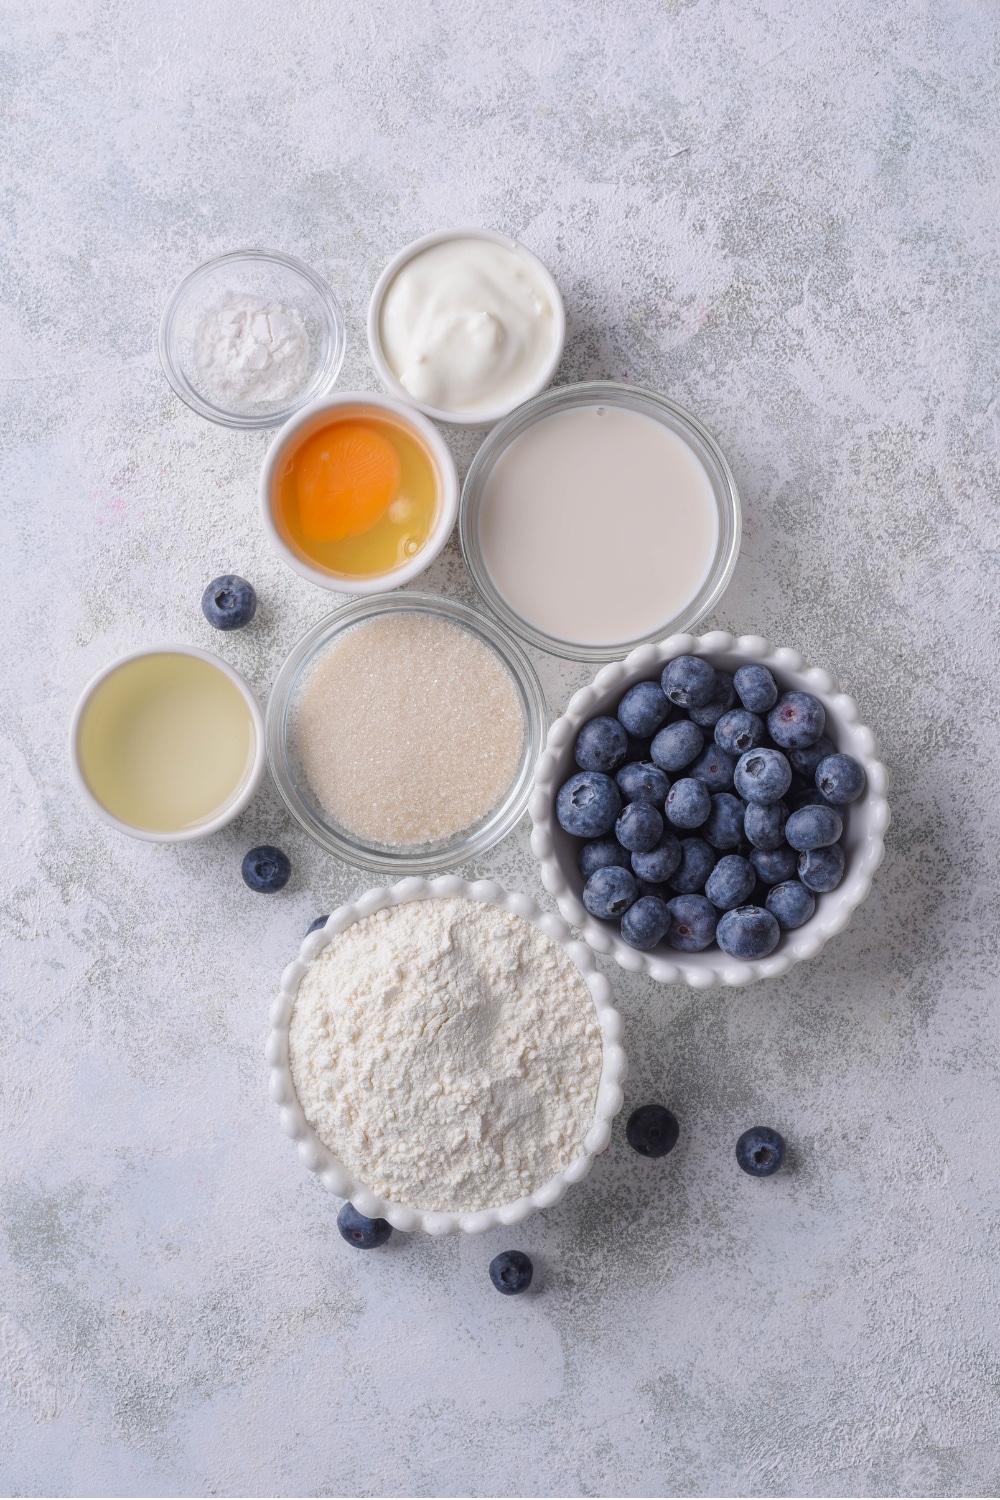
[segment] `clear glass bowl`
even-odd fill
[[[293,817],[318,844],[347,863],[363,869],[420,874],[438,872],[478,855],[493,847],[511,831],[526,811],[534,765],[544,742],[548,719],[543,691],[530,661],[517,643],[487,619],[458,602],[413,590],[366,597],[336,610],[311,629],[291,651],[275,679],[267,710],[265,735],[269,765],[280,794]],[[518,769],[499,803],[479,823],[430,844],[369,845],[333,820],[309,785],[296,746],[297,721],[302,689],[314,666],[337,638],[360,623],[389,613],[425,613],[469,630],[497,655],[514,680],[524,711],[524,742]]]
[[[183,278],[169,299],[161,319],[158,344],[161,365],[172,388],[187,405],[207,419],[232,428],[259,429],[280,426],[301,407],[327,392],[336,382],[345,354],[345,327],[342,309],[331,288],[308,265],[280,252],[245,250],[231,252],[206,262]],[[310,351],[307,371],[294,395],[277,402],[253,401],[232,409],[219,404],[197,369],[194,342],[203,319],[229,293],[235,292],[271,299],[299,314],[309,335]]]
[[[664,396],[638,387],[606,381],[593,381],[549,390],[523,404],[490,432],[474,458],[464,482],[459,513],[459,532],[463,555],[478,588],[488,605],[511,630],[538,648],[569,659],[598,662],[615,661],[638,645],[689,629],[711,611],[729,583],[739,552],[741,537],[741,506],[734,475],[714,438],[693,416]],[[644,636],[605,644],[575,642],[546,633],[514,611],[495,584],[487,568],[480,541],[480,515],[486,485],[495,464],[510,445],[531,426],[557,412],[588,406],[618,406],[653,418],[687,443],[701,462],[709,478],[718,514],[718,537],[714,556],[704,583],[684,607]]]

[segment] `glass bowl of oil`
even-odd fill
[[[427,418],[395,398],[367,393],[345,393],[321,398],[294,415],[281,429],[265,458],[260,479],[260,504],[265,528],[274,549],[292,569],[321,587],[341,593],[367,595],[404,585],[424,571],[444,547],[457,518],[459,487],[454,459],[439,432]]]

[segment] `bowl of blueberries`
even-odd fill
[[[551,727],[536,769],[529,807],[543,884],[592,948],[660,982],[706,987],[776,976],[817,953],[866,897],[883,854],[889,818],[888,781],[873,732],[861,723],[857,706],[825,671],[809,666],[798,653],[755,637],[715,632],[702,636],[676,635],[603,668]]]

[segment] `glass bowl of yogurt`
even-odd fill
[[[544,389],[551,381],[562,356],[565,339],[565,314],[561,294],[550,272],[536,256],[515,240],[489,229],[469,228],[434,232],[405,247],[387,264],[372,292],[368,313],[368,341],[373,366],[387,390],[437,421],[462,426],[489,426]]]
[[[302,261],[277,251],[241,250],[221,255],[196,268],[179,283],[166,304],[160,323],[158,346],[162,370],[176,394],[192,409],[209,420],[232,428],[259,429],[280,426],[302,407],[327,392],[339,376],[345,353],[345,325],[341,306],[329,285]]]

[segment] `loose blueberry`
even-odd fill
[[[845,865],[844,852],[840,845],[835,844],[802,852],[798,859],[798,878],[809,890],[818,893],[824,893],[835,889],[840,883],[843,877]]]
[[[593,875],[596,870],[613,866],[618,866],[626,869],[630,868],[630,854],[613,837],[585,843],[580,850],[578,856],[578,866],[585,883]]]
[[[670,879],[669,883],[673,890],[681,894],[691,894],[702,891],[717,858],[715,851],[702,837],[683,839],[681,843],[682,855],[680,864]]]
[[[701,836],[717,850],[736,849],[744,837],[744,818],[747,808],[740,798],[727,791],[712,796],[712,811],[701,829]]]
[[[763,884],[770,886],[794,878],[798,865],[798,853],[786,843],[782,843],[777,849],[770,850],[752,849],[749,855],[749,859]]]
[[[646,951],[655,948],[662,938],[669,923],[669,912],[666,904],[656,896],[641,896],[626,912],[621,921],[621,936],[626,943],[639,950]]]
[[[759,716],[744,709],[737,709],[725,713],[716,724],[714,732],[715,743],[720,749],[738,757],[760,745],[764,737],[765,729],[763,721]]]
[[[657,808],[646,802],[632,802],[624,808],[615,825],[615,834],[619,842],[631,852],[644,852],[652,849],[659,842],[664,830],[663,817]]]
[[[345,1202],[338,1213],[337,1224],[341,1236],[355,1248],[364,1250],[378,1247],[385,1243],[392,1235],[392,1226],[383,1218],[371,1219],[358,1212],[350,1202]]]
[[[816,785],[828,802],[838,805],[850,804],[861,795],[865,786],[865,773],[861,765],[851,756],[841,753],[826,756],[820,763],[815,773]]]
[[[622,724],[615,718],[603,715],[585,723],[578,734],[575,747],[575,761],[583,770],[610,773],[623,763],[627,752],[628,736]]]
[[[596,839],[611,832],[622,806],[621,796],[615,783],[608,775],[595,771],[584,771],[574,775],[560,788],[556,800],[556,814],[559,824],[566,832],[583,838]]]
[[[307,930],[306,936],[324,927],[328,920],[328,914],[316,917]]]
[[[834,807],[819,805],[807,805],[792,813],[786,822],[785,835],[786,841],[793,849],[801,851],[819,848],[835,843],[840,839],[843,829],[842,815]]]
[[[680,841],[671,832],[665,832],[651,850],[632,853],[631,864],[635,875],[646,881],[661,884],[667,881],[673,875],[681,861],[682,851]]]
[[[615,779],[625,802],[647,802],[659,808],[663,807],[670,784],[669,779],[664,772],[651,761],[625,764],[616,772]]]
[[[688,775],[703,782],[711,793],[715,793],[732,790],[734,773],[737,758],[711,743],[688,769]]]
[[[790,750],[806,748],[818,741],[825,727],[825,711],[822,704],[811,694],[800,692],[788,692],[783,695],[767,717],[767,727],[771,738],[780,748]]]
[[[713,729],[723,715],[731,709],[736,699],[732,678],[729,674],[716,671],[716,687],[711,699],[703,706],[693,706],[688,709],[691,720],[703,728]]]
[[[738,958],[751,960],[765,957],[773,951],[780,939],[780,929],[776,918],[766,909],[755,906],[744,906],[727,912],[719,919],[716,936],[720,948],[729,955]]]
[[[259,893],[274,893],[281,890],[288,882],[291,872],[291,864],[287,855],[281,850],[273,846],[258,846],[248,852],[243,859],[241,867],[242,876],[249,889]]]
[[[737,854],[727,854],[720,859],[711,872],[705,884],[705,895],[719,910],[730,910],[747,902],[756,885],[757,873],[749,861]]]
[[[747,1174],[757,1177],[767,1177],[778,1171],[786,1159],[786,1146],[783,1137],[776,1131],[768,1127],[757,1126],[745,1131],[739,1138],[736,1145],[736,1156],[739,1167]]]
[[[520,1250],[504,1251],[494,1257],[489,1266],[489,1274],[492,1284],[502,1295],[515,1295],[526,1291],[531,1283],[533,1275],[533,1264],[529,1257]]]
[[[811,745],[803,748],[791,750],[788,757],[795,771],[806,779],[810,784],[814,783],[815,774],[820,762],[825,758],[836,753],[836,746],[830,737],[824,733]]]
[[[669,946],[680,951],[691,952],[702,951],[710,945],[715,937],[718,918],[718,913],[712,902],[700,894],[684,894],[674,897],[667,905],[669,923],[666,933],[666,940]]]
[[[704,781],[690,777],[683,777],[674,782],[668,793],[664,809],[667,820],[676,827],[683,829],[691,829],[699,827],[706,821],[712,809],[711,794]]]
[[[734,688],[744,708],[757,714],[764,714],[774,706],[778,697],[778,689],[772,674],[764,667],[757,665],[749,665],[739,668],[734,677]]]
[[[772,913],[782,929],[790,930],[798,928],[811,918],[815,910],[815,896],[797,880],[790,880],[773,886],[768,892],[765,902],[766,909]]]
[[[658,684],[651,681],[643,681],[630,688],[619,704],[617,712],[618,719],[630,735],[640,738],[651,738],[663,724],[671,711],[671,705]]]
[[[744,821],[744,830],[747,840],[759,850],[776,850],[784,841],[784,829],[788,816],[788,808],[783,801],[763,805],[752,803],[747,806]]]
[[[653,739],[650,749],[650,759],[663,771],[673,773],[679,771],[690,764],[700,753],[704,745],[704,735],[701,728],[684,718],[667,725]]]
[[[778,802],[783,798],[791,783],[791,768],[785,756],[779,751],[762,747],[745,753],[736,764],[734,775],[735,790],[748,802],[764,805]]]
[[[702,658],[687,655],[675,658],[664,669],[661,678],[662,691],[670,701],[682,707],[700,707],[708,703],[716,691],[716,674],[710,664]]]
[[[679,1137],[679,1123],[671,1111],[660,1104],[648,1104],[637,1108],[629,1117],[626,1127],[626,1139],[631,1148],[639,1154],[649,1158],[659,1158],[668,1154],[675,1146]]]
[[[638,898],[637,882],[632,872],[619,866],[609,866],[598,869],[590,876],[582,892],[582,901],[588,912],[595,917],[606,920],[619,920]]]
[[[257,605],[257,598],[252,585],[237,575],[222,575],[208,584],[203,593],[201,605],[205,617],[214,628],[225,631],[243,628],[253,619]]]

